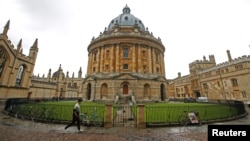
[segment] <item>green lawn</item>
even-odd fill
[[[146,112],[145,111],[145,116],[146,122],[151,123],[158,123],[167,122],[171,123],[174,122],[178,122],[178,116],[185,113],[182,111],[189,111],[187,112],[193,111],[197,111],[199,112],[199,116],[202,121],[206,121],[210,120],[221,119],[237,115],[238,111],[237,108],[229,105],[207,104],[209,103],[158,103],[154,104],[150,104],[145,106]]]
[[[179,115],[183,114],[183,111],[199,111],[199,116],[202,121],[207,121],[211,120],[222,119],[234,116],[241,114],[239,108],[241,106],[229,105],[210,104],[206,103],[178,103],[163,103],[145,104],[145,119],[146,123],[174,123],[178,122]],[[38,111],[45,107],[49,110],[54,107],[56,114],[57,112],[58,117],[57,117],[59,121],[68,121],[72,119],[72,111],[74,104],[75,106],[76,101],[58,101],[54,102],[41,102],[25,104],[24,107],[25,111],[28,111],[30,107]],[[96,112],[103,120],[105,113],[105,103],[85,102],[81,102],[81,113],[87,112],[89,114]],[[137,107],[135,104],[132,108],[135,117],[137,117]],[[119,109],[119,105],[115,105],[113,110],[114,116]]]

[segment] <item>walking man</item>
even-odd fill
[[[68,124],[65,128],[65,130],[69,127],[73,125],[73,123],[74,125],[76,121],[77,123],[77,127],[78,131],[82,131],[84,130],[80,130],[80,104],[82,101],[82,99],[78,99],[76,104],[74,105],[72,117],[72,122]]]

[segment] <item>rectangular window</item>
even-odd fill
[[[128,58],[129,56],[129,49],[127,48],[123,48],[123,56],[124,58]]]
[[[203,86],[204,90],[208,90],[208,86],[207,83],[203,83]]]
[[[123,69],[128,69],[128,64],[123,64]]]
[[[105,65],[105,70],[109,70],[109,65]]]
[[[247,95],[245,91],[242,91],[242,96],[243,98],[247,98]]]
[[[233,87],[237,87],[238,85],[237,79],[231,79],[232,85]]]

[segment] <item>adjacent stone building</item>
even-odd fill
[[[229,50],[227,50],[228,61],[218,64],[216,64],[214,55],[210,55],[208,61],[204,56],[202,60],[197,60],[189,64],[190,74],[186,76],[180,77],[180,72],[178,77],[170,81],[168,87],[168,94],[169,98],[181,99],[189,97],[196,98],[202,96],[212,100],[237,100],[246,101],[250,99],[250,56],[244,56],[232,59],[231,54]]]
[[[30,48],[28,56],[23,54],[22,51],[22,40],[21,38],[16,48],[14,46],[10,40],[9,39],[7,34],[9,29],[10,24],[9,20],[4,27],[3,31],[0,35],[0,99],[4,98],[23,97],[28,97],[30,96],[29,89],[31,85],[31,81],[36,60],[38,52],[38,40],[36,39],[34,43]]]

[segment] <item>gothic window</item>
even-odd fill
[[[24,67],[22,64],[19,68],[16,80],[16,86],[20,86],[21,84],[22,77],[23,75]]]
[[[242,91],[242,96],[243,98],[247,98],[247,95],[245,91]]]
[[[237,87],[238,85],[237,79],[231,79],[232,85],[233,87]]]
[[[128,58],[129,56],[129,49],[127,48],[123,48],[123,58]]]
[[[6,56],[4,50],[0,48],[0,78],[3,71],[6,60]]]
[[[77,82],[76,84],[75,82],[73,87],[77,88]]]
[[[71,87],[71,83],[69,81],[68,86],[69,87]]]

